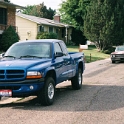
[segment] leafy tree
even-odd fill
[[[81,44],[85,45],[87,40],[85,36],[83,35],[82,31],[81,31],[77,29],[73,28],[72,30],[71,39],[72,37],[72,42],[76,44],[74,45],[78,45]]]
[[[6,2],[10,3],[10,0],[3,0]]]
[[[52,19],[53,19],[53,15],[54,16],[56,11],[51,9],[52,8],[47,9],[47,8],[44,4],[43,2],[42,4],[36,5],[28,5],[25,10],[24,9],[22,13],[24,14],[31,15],[43,18]]]
[[[62,7],[59,9],[59,13],[61,17],[61,20],[62,22],[73,26],[76,29],[73,29],[72,34],[72,41],[76,43],[76,45],[83,44],[87,43],[86,42],[86,39],[84,35],[83,34],[84,17],[84,16],[86,12],[86,7],[89,5],[90,1],[91,0],[65,0],[67,1],[63,1],[63,2],[60,6]]]
[[[87,7],[87,11],[86,15],[84,19],[84,33],[87,39],[88,39],[93,42],[95,42],[96,46],[101,50],[103,50],[107,49],[113,45],[118,45],[123,44],[124,38],[123,33],[124,35],[124,0],[93,0],[92,2],[91,0],[90,6]]]
[[[73,25],[76,29],[82,30],[83,28],[84,18],[83,20],[86,11],[86,7],[89,5],[90,1],[91,0],[68,0],[64,1],[60,6],[62,7],[59,9],[59,14],[60,12],[62,22]]]
[[[0,49],[4,51],[5,51],[14,43],[19,41],[19,37],[17,33],[15,31],[12,26],[10,26],[3,32],[2,37],[0,41]]]

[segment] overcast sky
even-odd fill
[[[41,3],[44,2],[44,5],[48,7],[47,8],[51,7],[51,9],[56,9],[60,8],[59,5],[60,4],[61,4],[63,0],[9,0],[12,2],[10,3],[16,4],[22,6],[32,5],[36,5]]]

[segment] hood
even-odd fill
[[[5,69],[6,68],[8,69],[11,68],[9,69],[14,68],[12,69],[21,68],[26,69],[37,66],[41,64],[47,64],[45,63],[50,62],[51,59],[17,59],[13,60],[1,60],[0,63],[0,68],[4,68]]]
[[[124,54],[124,51],[115,51],[117,52],[113,52],[110,54]]]

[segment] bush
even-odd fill
[[[37,39],[57,39],[57,34],[55,33],[42,32],[41,32],[37,35]]]
[[[74,28],[73,27],[71,37],[71,41],[77,45],[81,44],[84,45],[85,45],[87,40],[85,36],[84,37],[83,32]]]
[[[110,54],[115,51],[115,48],[113,47],[108,47],[107,49],[103,51],[103,53],[108,54]]]
[[[14,30],[12,26],[10,26],[3,32],[0,42],[0,50],[5,51],[14,43],[19,41],[19,37],[15,30]]]

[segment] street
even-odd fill
[[[86,64],[86,69],[84,73],[83,84],[82,89],[80,90],[76,90],[76,91],[71,88],[71,84],[70,82],[66,82],[57,86],[56,89],[56,98],[54,104],[51,106],[47,106],[45,107],[38,104],[37,101],[36,97],[29,97],[21,100],[15,101],[12,103],[4,102],[7,100],[6,99],[1,101],[0,104],[0,124],[124,124],[124,116],[123,118],[124,112],[124,72],[123,67],[124,69],[124,63],[119,63],[111,64],[110,58],[105,60],[103,60]]]

